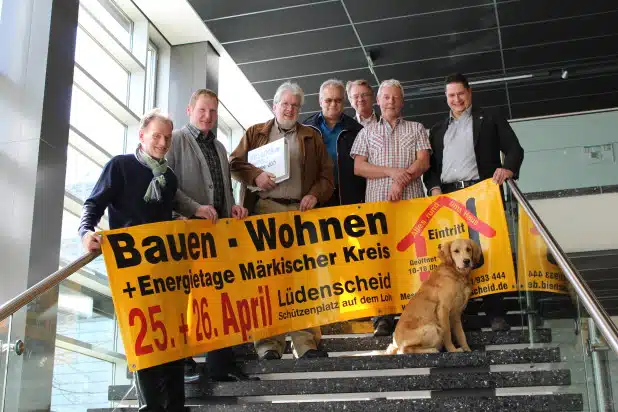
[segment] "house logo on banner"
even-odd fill
[[[397,245],[397,250],[404,253],[410,246],[414,245],[417,258],[425,263],[434,259],[427,259],[427,244],[426,237],[422,235],[428,225],[432,219],[441,208],[445,207],[457,213],[465,222],[438,229],[428,229],[427,234],[430,240],[441,239],[447,237],[458,237],[458,235],[466,233],[466,225],[468,230],[469,238],[480,244],[479,233],[489,238],[496,237],[496,231],[486,223],[478,219],[475,213],[475,198],[468,198],[466,202],[466,206],[455,200],[445,196],[440,196],[428,206],[415,223],[410,231]],[[422,267],[420,274],[420,280],[425,281],[433,270],[438,266],[434,263],[427,266]],[[476,269],[482,266],[484,262],[483,255],[481,255],[481,259],[475,268]]]

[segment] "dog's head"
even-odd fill
[[[444,244],[439,251],[439,257],[446,265],[453,266],[460,274],[468,275],[474,267],[480,260],[481,256],[481,247],[475,241],[468,239],[455,239]]]

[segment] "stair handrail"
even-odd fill
[[[51,274],[45,278],[0,306],[0,322],[12,315],[41,295],[57,285],[70,276],[85,266],[101,254],[100,250],[96,251],[90,252],[83,255],[57,271]]]
[[[528,215],[546,244],[559,266],[600,331],[606,340],[607,344],[613,349],[614,353],[618,354],[618,328],[611,318],[602,306],[590,288],[581,276],[571,261],[555,239],[517,185],[512,179],[508,179],[506,183],[517,201]]]

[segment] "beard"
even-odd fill
[[[277,121],[279,125],[282,129],[290,129],[295,125],[296,121],[297,120],[280,120],[282,121],[277,120]]]

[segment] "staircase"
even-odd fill
[[[187,403],[192,411],[363,411],[367,410],[416,411],[584,411],[583,396],[568,388],[571,383],[571,371],[562,367],[560,348],[553,344],[551,330],[546,328],[535,329],[533,336],[534,345],[530,345],[530,337],[526,328],[518,327],[508,332],[474,331],[467,333],[468,342],[474,351],[470,353],[448,353],[353,357],[345,355],[387,348],[391,338],[374,338],[371,334],[371,322],[366,320],[324,326],[321,346],[332,357],[324,359],[293,360],[289,345],[283,360],[258,362],[251,344],[237,346],[236,352],[243,369],[248,374],[260,376],[262,380],[258,382],[245,382],[194,384],[186,386]],[[109,387],[109,401],[119,401],[128,393],[124,401],[137,399],[134,391],[127,385]],[[467,316],[467,324],[483,327],[488,327],[483,315]],[[521,325],[524,318],[518,314],[508,316],[512,325]],[[519,301],[518,297],[511,297],[506,299],[514,310]],[[136,411],[135,406],[115,410]],[[92,412],[112,411],[110,409],[91,409]]]

